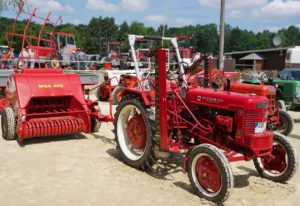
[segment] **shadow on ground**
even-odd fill
[[[167,159],[158,159],[152,167],[147,169],[146,173],[151,176],[158,179],[171,180],[175,178],[171,175],[179,172],[183,172],[183,158],[181,155],[175,154],[171,154],[171,157]],[[118,160],[119,161],[124,162],[121,157],[120,152],[116,149],[108,149],[106,152],[112,157]]]
[[[104,136],[100,135],[92,134],[92,137],[93,135],[95,139],[99,139],[100,140],[104,143],[113,144],[111,145],[116,145],[115,140],[115,139],[108,138]]]

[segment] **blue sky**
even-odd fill
[[[52,11],[52,17],[62,16],[64,23],[68,22],[76,24],[82,23],[86,24],[93,16],[114,17],[119,25],[124,21],[130,22],[137,21],[143,22],[148,26],[152,26],[156,27],[161,24],[167,24],[170,26],[180,26],[192,24],[192,25],[199,24],[219,23],[219,18],[220,0],[128,0],[28,0],[29,4],[31,8],[38,7],[38,11],[44,14],[49,11]],[[272,31],[276,31],[284,27],[286,28],[290,25],[295,25],[300,27],[300,0],[226,0],[226,13],[225,22],[233,26],[237,26],[243,29],[252,30],[256,32],[268,29]],[[3,11],[0,16],[14,17],[13,11]]]

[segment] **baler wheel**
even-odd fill
[[[279,125],[277,127],[277,132],[286,136],[290,134],[292,132],[294,125],[294,121],[291,116],[290,116],[288,112],[280,110],[279,111]]]
[[[100,86],[99,86],[96,93],[97,95],[98,100],[103,101],[107,101],[109,98],[109,91],[106,86],[107,85],[102,85]]]
[[[96,119],[97,118],[92,117],[91,120],[91,132],[93,133],[98,132],[101,126],[101,122]]]
[[[121,100],[120,92],[126,88],[123,86],[117,86],[112,92],[112,101],[114,105],[120,104],[119,103]]]
[[[7,107],[2,110],[1,119],[2,133],[2,137],[6,140],[15,140],[16,138],[16,122],[14,112],[12,108],[11,107]]]
[[[114,129],[115,137],[116,135],[117,149],[120,151],[121,157],[125,163],[135,168],[140,169],[147,169],[152,166],[155,160],[154,155],[154,132],[155,132],[152,120],[151,121],[149,117],[150,115],[147,107],[144,106],[140,99],[135,97],[129,96],[125,96],[117,107],[115,116]]]
[[[189,155],[188,164],[188,173],[189,179],[193,188],[196,192],[198,196],[207,200],[212,201],[219,204],[225,201],[228,197],[230,192],[233,187],[233,176],[232,171],[227,159],[224,155],[219,149],[212,145],[208,144],[201,144],[193,149]]]
[[[298,165],[298,161],[296,152],[294,148],[288,139],[283,135],[275,132],[273,139],[273,149],[271,157],[268,156],[259,158],[254,158],[254,164],[257,170],[261,177],[277,182],[285,182],[292,178],[296,170]]]

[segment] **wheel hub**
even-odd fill
[[[196,173],[197,179],[202,188],[206,190],[207,192],[214,193],[218,192],[220,189],[222,184],[221,181],[221,173],[215,162],[208,157],[206,156],[202,156],[197,160],[196,167]]]
[[[269,171],[270,172],[277,173],[275,172],[280,173],[284,172],[287,167],[286,156],[286,152],[284,148],[281,144],[278,144],[273,146],[272,155],[272,157],[270,157],[262,158],[262,163],[265,169]]]
[[[144,120],[141,114],[137,114],[128,121],[127,130],[128,139],[133,148],[141,149],[145,148],[146,144],[147,135],[146,134],[146,127],[144,121]]]

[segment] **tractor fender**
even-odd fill
[[[152,104],[152,103],[147,96],[145,92],[139,90],[134,88],[125,88],[123,91],[122,90],[120,95],[122,100],[123,96],[125,96],[131,94],[135,95],[141,98],[144,104],[145,105],[147,106]]]

